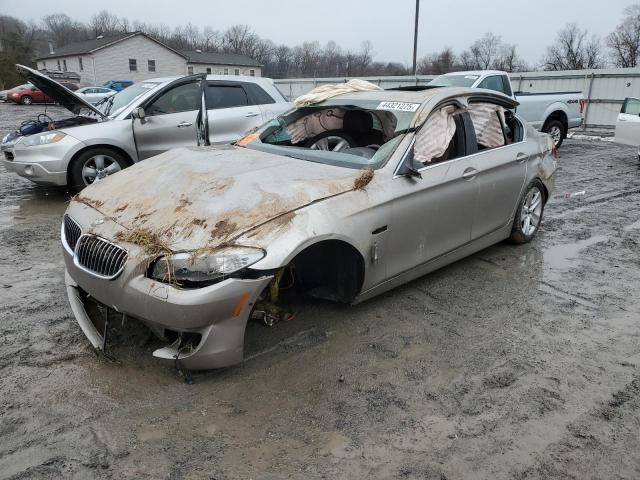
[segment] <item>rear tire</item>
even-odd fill
[[[545,192],[544,187],[541,181],[536,179],[530,183],[519,201],[512,228],[512,232],[510,236],[510,241],[517,244],[522,244],[530,242],[536,235],[541,225],[545,203]]]
[[[553,140],[555,145],[556,149],[560,148],[566,135],[566,129],[564,125],[560,120],[553,119],[546,122],[542,130],[545,133],[549,134]]]
[[[21,97],[20,102],[21,104],[26,105],[30,105],[33,103],[33,99],[29,95],[25,95]]]
[[[69,167],[69,171],[70,187],[75,191],[79,191],[98,180],[113,174],[129,166],[127,159],[119,152],[113,149],[106,147],[100,147],[87,150],[74,158]]]

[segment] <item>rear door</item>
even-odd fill
[[[523,189],[526,178],[527,166],[529,159],[533,159],[537,153],[535,142],[527,142],[523,140],[494,148],[485,148],[474,155],[477,161],[479,189],[478,201],[475,206],[475,212],[472,230],[472,239],[474,240],[502,228],[510,222]]]
[[[255,86],[246,82],[224,81],[209,81],[206,94],[209,122],[209,137],[211,144],[231,143],[243,136],[247,131],[263,123],[263,114],[259,102],[263,101],[255,93],[251,87]]]
[[[624,100],[624,101],[621,111],[617,119],[615,131],[615,137],[614,141],[618,143],[637,147],[640,146],[640,99],[629,97]]]
[[[196,144],[196,130],[195,126],[200,88],[196,78],[191,77],[182,82],[173,83],[158,95],[144,105],[146,117],[142,119],[134,119],[133,127],[139,158],[144,159],[157,155],[167,150]]]

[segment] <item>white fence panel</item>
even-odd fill
[[[587,102],[583,118],[583,128],[613,129],[624,97],[640,97],[640,68],[551,72],[533,72],[515,73],[510,75],[514,90],[533,93],[556,92],[582,92]],[[280,90],[290,98],[294,99],[319,85],[346,82],[349,78],[337,77],[338,78],[296,79],[279,79],[275,81]],[[414,85],[423,85],[429,82],[434,76],[419,76],[371,77],[359,77],[385,88]]]

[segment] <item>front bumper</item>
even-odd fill
[[[65,278],[67,293],[72,310],[82,330],[95,348],[102,349],[104,337],[101,330],[88,315],[82,297],[88,295],[101,304],[140,321],[156,333],[167,330],[179,333],[195,333],[201,335],[198,343],[186,351],[180,350],[177,342],[155,351],[153,355],[159,358],[173,361],[179,358],[181,367],[188,369],[206,369],[226,367],[241,362],[243,358],[244,334],[246,325],[253,306],[258,297],[271,280],[272,276],[266,276],[256,279],[228,279],[216,284],[198,289],[181,289],[149,279],[138,268],[128,265],[119,277],[114,280],[102,280],[76,266],[71,255],[65,250],[64,255],[67,268]]]
[[[57,143],[37,146],[25,147],[17,143],[8,148],[2,147],[3,165],[8,170],[41,185],[54,185],[63,186],[67,184],[67,171],[69,163],[74,154],[85,146],[82,142],[68,135]],[[13,160],[8,159],[5,151],[8,155]]]

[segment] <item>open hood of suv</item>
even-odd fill
[[[33,69],[16,63],[16,67],[19,73],[48,96],[58,103],[63,106],[76,115],[78,115],[82,109],[86,109],[90,110],[102,118],[106,118],[102,112],[68,89],[61,84]]]

